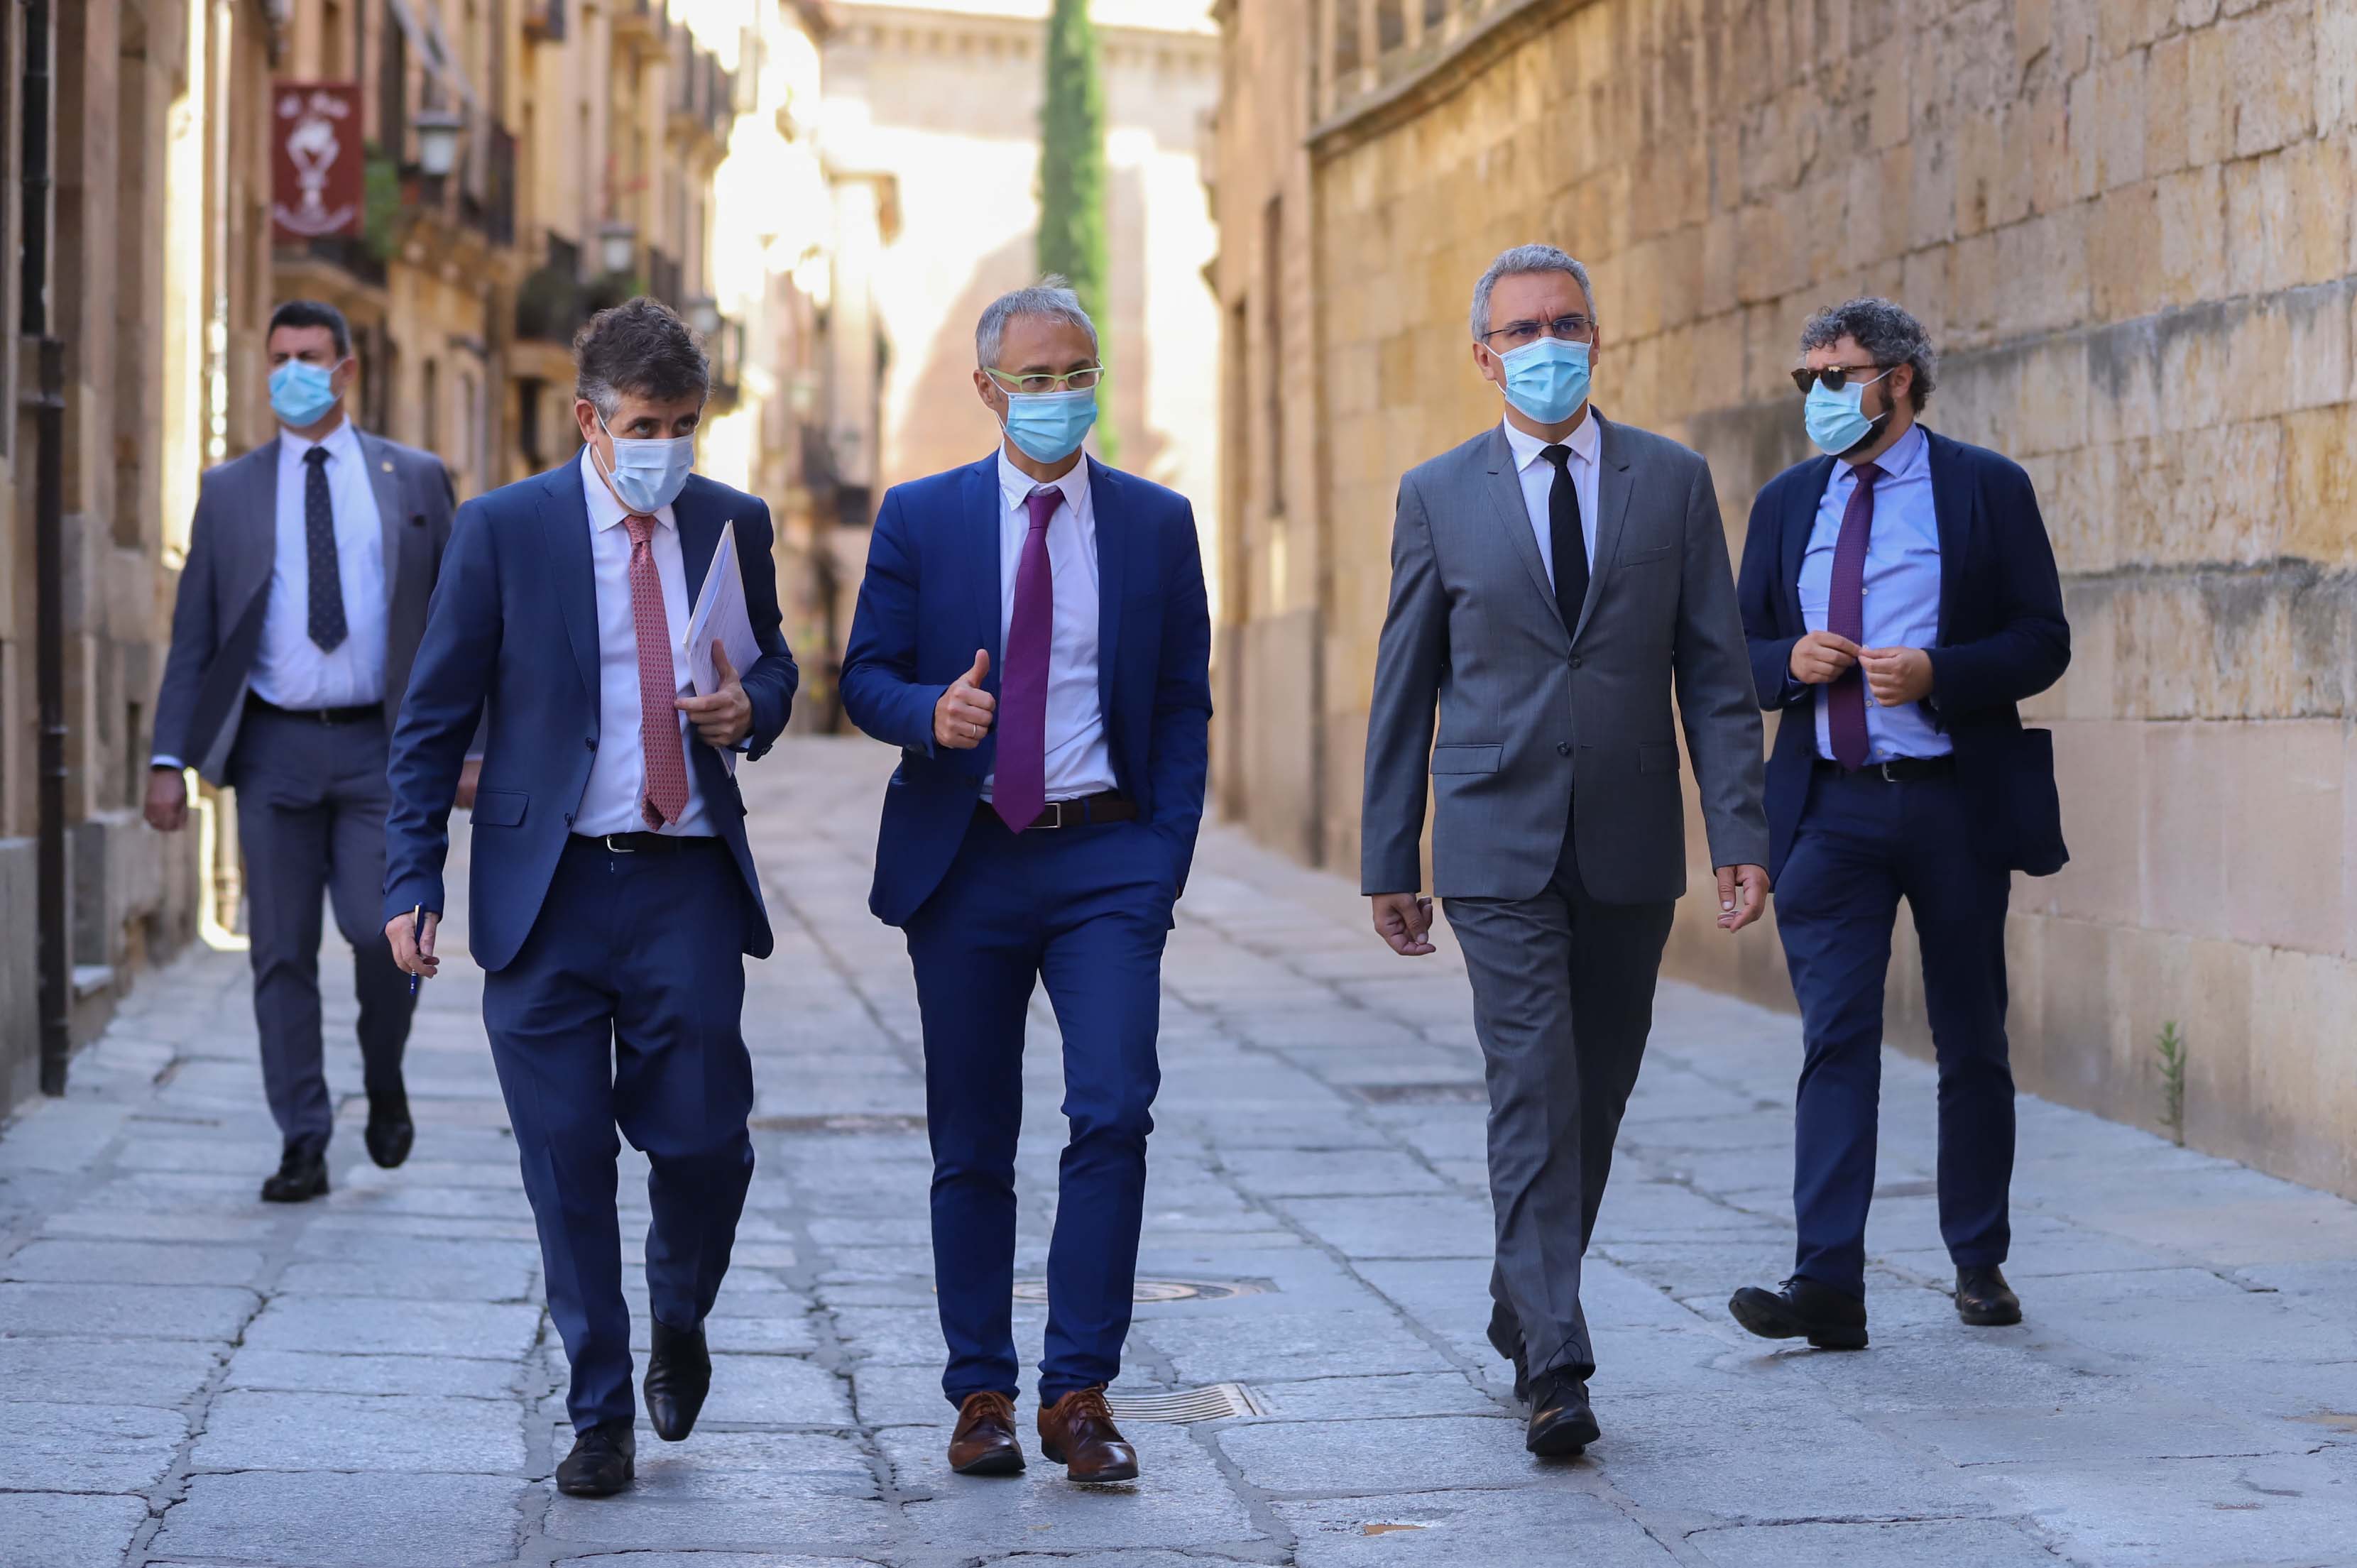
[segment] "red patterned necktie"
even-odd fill
[[[1048,524],[1063,498],[1060,489],[1049,487],[1036,489],[1028,497],[1028,528],[1021,551],[1006,637],[999,697],[999,727],[993,783],[993,808],[1012,831],[1022,832],[1044,812],[1045,719],[1053,624],[1053,583],[1047,542]]]
[[[1871,462],[1855,467],[1856,486],[1846,505],[1832,563],[1826,629],[1864,647],[1863,606],[1866,561],[1873,518],[1873,487],[1883,472]],[[1867,763],[1869,748],[1866,713],[1866,685],[1863,669],[1854,665],[1828,688],[1828,733],[1835,761],[1845,769],[1856,771]]]
[[[645,788],[640,812],[650,828],[676,823],[684,813],[690,794],[676,703],[677,690],[664,599],[650,542],[657,521],[650,516],[631,515],[625,521],[631,544],[629,576],[639,671]]]

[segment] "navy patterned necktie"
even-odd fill
[[[324,446],[315,446],[303,456],[307,469],[305,510],[308,585],[308,635],[317,647],[329,653],[342,644],[349,633],[341,590],[334,515],[325,467],[329,456]]]
[[[1863,605],[1866,568],[1874,513],[1874,487],[1883,472],[1870,461],[1855,467],[1855,489],[1846,506],[1843,523],[1836,541],[1829,587],[1826,629],[1864,646]],[[1861,667],[1854,666],[1828,688],[1828,733],[1835,761],[1844,769],[1854,771],[1865,766],[1869,753],[1866,682]]]

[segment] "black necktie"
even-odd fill
[[[306,480],[306,528],[308,581],[308,632],[311,639],[324,651],[332,651],[347,639],[348,628],[340,586],[334,515],[325,467],[329,455],[324,447],[315,446],[303,456],[307,471]]]
[[[1568,468],[1569,448],[1561,444],[1545,446],[1541,455],[1556,469],[1549,498],[1550,535],[1555,590],[1558,611],[1567,632],[1577,632],[1590,577],[1590,572],[1577,487]]]

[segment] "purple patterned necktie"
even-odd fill
[[[1883,472],[1871,462],[1855,466],[1856,487],[1846,505],[1832,563],[1826,630],[1864,647],[1863,606],[1866,561],[1873,518],[1873,487]],[[1828,731],[1834,759],[1842,768],[1854,771],[1867,764],[1869,747],[1866,712],[1866,685],[1862,668],[1854,666],[1828,687]]]
[[[1063,498],[1060,489],[1049,487],[1034,489],[1027,499],[1029,521],[1017,567],[1013,605],[1005,641],[993,798],[993,808],[1012,832],[1022,832],[1045,811],[1045,725],[1053,621],[1053,583],[1047,540],[1048,524]]]

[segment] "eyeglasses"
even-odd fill
[[[1591,342],[1596,325],[1592,318],[1574,313],[1545,322],[1526,319],[1511,322],[1481,335],[1481,341],[1495,351],[1523,347],[1546,337],[1575,343]]]
[[[1103,365],[1083,368],[1061,374],[1034,373],[1012,376],[985,366],[985,371],[1005,391],[1028,394],[1093,390],[1107,372]]]
[[[1805,395],[1818,383],[1830,392],[1842,392],[1853,377],[1865,377],[1864,384],[1871,384],[1896,370],[1896,366],[1867,365],[1848,367],[1831,367],[1821,370],[1800,368],[1791,371],[1796,389]]]

